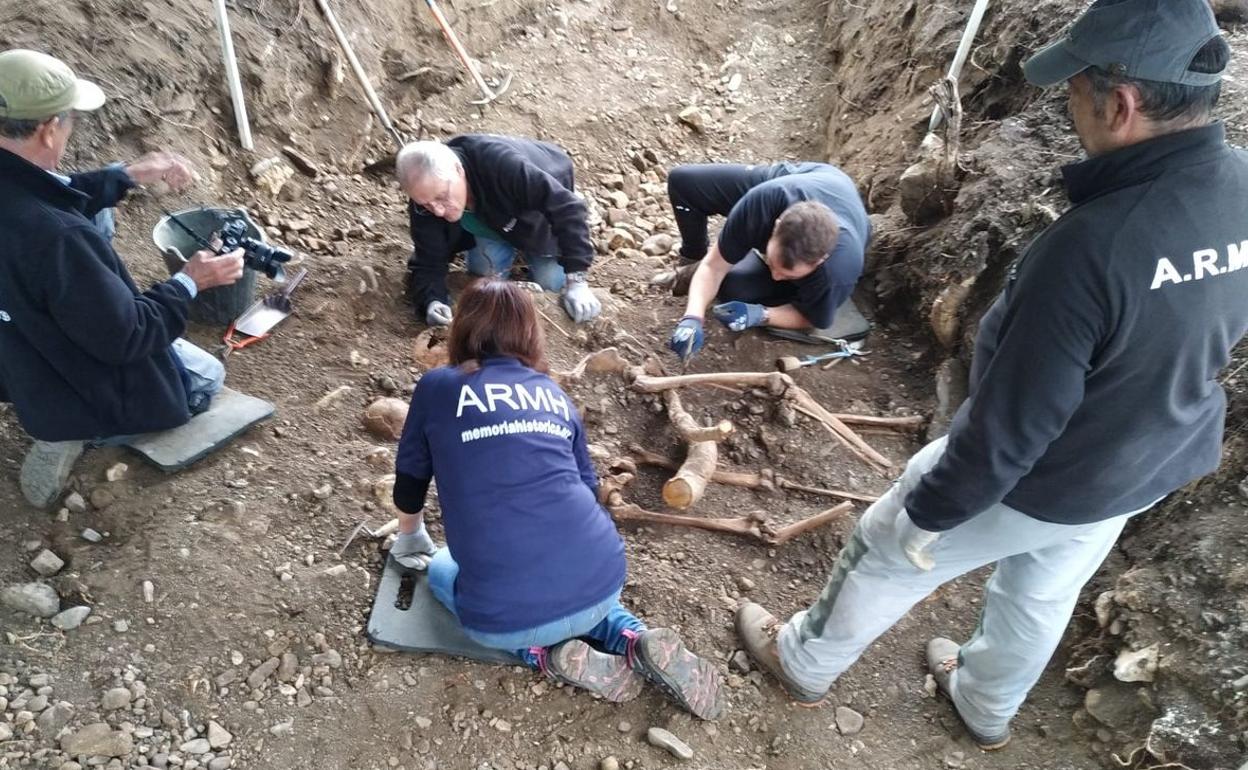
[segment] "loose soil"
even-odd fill
[[[785,615],[812,601],[854,523],[851,516],[775,549],[722,535],[656,526],[624,529],[631,571],[624,602],[650,624],[676,627],[691,648],[718,662],[729,683],[729,713],[715,724],[690,719],[652,690],[630,705],[608,705],[520,670],[373,649],[362,634],[382,563],[376,543],[360,539],[339,553],[354,525],[389,518],[374,492],[394,449],[361,430],[360,413],[377,396],[406,394],[422,371],[412,344],[423,327],[401,293],[409,242],[402,196],[383,168],[393,148],[372,118],[317,8],[307,0],[241,0],[230,7],[258,148],[253,155],[237,150],[212,18],[206,6],[156,0],[36,1],[0,7],[0,47],[31,46],[55,52],[107,87],[113,101],[79,126],[67,167],[85,168],[167,147],[196,158],[202,183],[185,197],[136,195],[120,209],[117,247],[141,283],[165,277],[149,235],[162,206],[246,204],[276,240],[302,251],[311,274],[297,295],[298,312],[269,339],[228,358],[230,386],[275,402],[277,418],[184,473],[167,477],[119,449],[94,450],[79,464],[72,486],[92,502],[63,521],[25,505],[15,480],[28,440],[9,412],[0,419],[0,585],[36,579],[27,564],[38,548],[51,547],[68,565],[52,582],[68,604],[91,605],[89,623],[67,634],[0,607],[0,668],[14,702],[32,674],[50,674],[56,697],[77,707],[73,726],[103,720],[133,728],[137,750],[119,767],[152,764],[171,752],[189,767],[208,765],[177,749],[214,719],[235,736],[225,754],[240,768],[593,768],[607,756],[630,768],[673,767],[675,759],[644,741],[647,727],[665,726],[694,747],[693,768],[1080,768],[1161,765],[1161,736],[1140,753],[1154,716],[1178,706],[1219,729],[1189,746],[1171,736],[1162,755],[1196,769],[1235,766],[1246,701],[1226,684],[1247,673],[1244,541],[1245,372],[1227,379],[1233,402],[1225,470],[1137,524],[1088,594],[1114,589],[1118,634],[1100,628],[1089,604],[1015,722],[1015,741],[1004,753],[982,754],[968,739],[947,703],[924,692],[923,644],[932,634],[966,637],[976,623],[985,571],[945,585],[879,640],[835,686],[832,700],[867,717],[861,734],[840,735],[831,710],[797,710],[766,676],[733,665],[732,607],[746,597]],[[927,127],[926,89],[950,61],[967,9],[907,2],[863,7],[839,0],[486,2],[447,5],[452,23],[492,76],[514,75],[508,94],[480,108],[422,4],[370,0],[334,6],[398,125],[410,136],[486,131],[551,138],[575,153],[579,188],[593,204],[599,255],[591,279],[607,300],[603,319],[573,328],[550,297],[542,299],[553,365],[565,370],[587,352],[615,344],[634,362],[657,355],[683,303],[648,281],[675,258],[629,250],[654,233],[676,234],[663,191],[664,169],[681,162],[828,159],[850,170],[869,201],[878,236],[859,298],[877,322],[866,358],[795,377],[832,411],[898,416],[938,410],[931,374],[944,359],[961,357],[1008,261],[1063,207],[1055,170],[1079,155],[1058,94],[1044,96],[1022,85],[1017,63],[1079,10],[1074,0],[1003,3],[990,12],[965,74],[964,174],[953,217],[927,229],[909,226],[896,205],[896,182]],[[735,470],[770,468],[800,483],[879,494],[888,484],[805,417],[792,424],[766,395],[705,390],[686,397],[696,417],[732,419],[739,429],[720,459]],[[634,443],[678,458],[681,447],[656,399],[629,392],[617,378],[593,374],[571,388],[603,457],[621,456]],[[1167,645],[1149,713],[1141,705],[1116,727],[1089,721],[1084,689],[1105,685],[1104,662],[1068,682],[1064,669],[1158,640]],[[708,347],[690,371],[767,371],[777,356],[811,352],[791,343],[710,329]],[[829,506],[827,500],[712,487],[694,512],[724,517],[760,510],[786,524]],[[63,767],[51,736],[19,728],[17,739],[0,743],[0,767]],[[936,344],[925,322],[934,298],[972,277],[953,348]],[[255,185],[247,169],[291,146],[316,164],[272,195]],[[1244,139],[1243,33],[1232,32],[1240,69],[1225,110],[1233,136]],[[643,470],[628,499],[657,511],[664,472]],[[901,465],[919,437],[868,434],[868,441]],[[146,694],[128,710],[103,712],[101,693],[122,683]],[[243,681],[267,659],[295,655],[294,662],[254,688]],[[224,329],[195,327],[189,337],[212,350]],[[120,461],[131,467],[124,479],[107,483],[104,472]],[[606,195],[622,187],[630,205],[613,212]],[[87,526],[105,535],[97,545],[79,537]],[[319,409],[321,398],[345,385],[349,391]]]

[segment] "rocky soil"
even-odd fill
[[[625,528],[631,572],[624,600],[649,623],[674,627],[728,678],[730,711],[719,723],[697,723],[651,692],[627,706],[606,705],[521,670],[394,654],[370,645],[362,634],[382,561],[375,541],[343,542],[359,521],[381,524],[394,444],[364,431],[359,415],[376,397],[404,397],[431,362],[424,330],[401,295],[408,241],[401,196],[384,169],[393,147],[374,122],[313,1],[241,0],[230,5],[258,150],[238,151],[209,9],[165,0],[35,0],[0,6],[0,45],[54,50],[107,88],[113,101],[80,126],[68,166],[84,168],[167,146],[197,159],[202,183],[187,197],[137,195],[121,209],[118,248],[141,281],[164,277],[148,234],[162,206],[246,204],[275,240],[300,251],[311,275],[297,297],[297,313],[269,339],[228,359],[230,385],[277,403],[278,417],[182,475],[167,477],[119,449],[95,450],[81,462],[64,506],[45,514],[24,504],[15,481],[27,440],[10,413],[0,423],[0,767],[363,768],[811,768],[1239,768],[1248,728],[1245,476],[1248,370],[1227,372],[1232,405],[1224,469],[1137,522],[1094,583],[1063,648],[1018,718],[1014,745],[998,755],[979,752],[925,685],[920,649],[930,634],[967,635],[975,624],[983,573],[948,584],[881,639],[835,687],[833,708],[799,711],[739,653],[730,611],[744,597],[789,613],[815,596],[853,521],[848,517],[782,546],[660,526]],[[393,116],[405,134],[442,137],[474,129],[552,138],[575,152],[579,187],[592,203],[599,256],[591,276],[608,308],[600,322],[574,329],[550,297],[542,300],[555,368],[566,369],[587,352],[614,344],[634,362],[659,349],[681,306],[649,277],[673,264],[675,231],[664,194],[665,169],[681,161],[831,159],[858,179],[878,229],[860,299],[877,323],[867,358],[829,370],[803,369],[795,378],[833,411],[892,416],[932,415],[935,433],[954,402],[978,316],[997,290],[1005,266],[1063,207],[1056,169],[1079,156],[1059,94],[1042,95],[1022,84],[1018,63],[1079,9],[1073,0],[992,7],[961,84],[966,112],[959,188],[950,217],[918,227],[901,212],[897,179],[915,159],[931,108],[926,91],[948,64],[970,4],[699,0],[454,3],[446,11],[491,78],[513,73],[511,91],[482,109],[422,5],[386,0],[334,5]],[[737,470],[772,469],[799,483],[879,494],[889,481],[763,393],[691,393],[687,405],[698,418],[730,418],[738,428],[721,461]],[[638,443],[676,458],[681,448],[658,402],[599,374],[571,387],[603,464]],[[760,509],[781,525],[828,507],[819,497],[712,488],[694,513],[726,517]],[[792,344],[714,331],[694,371],[767,370],[776,356],[809,352]],[[1244,32],[1231,30],[1239,67],[1222,109],[1233,137],[1246,138]],[[628,497],[658,510],[663,471],[643,470]],[[867,434],[870,443],[900,464],[922,437]],[[199,327],[190,336],[213,349],[224,329]]]

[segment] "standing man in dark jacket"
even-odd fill
[[[1064,37],[1023,64],[1028,81],[1045,88],[1067,82],[1074,126],[1089,157],[1062,170],[1072,207],[1032,243],[1011,272],[1004,292],[984,316],[976,339],[970,392],[945,439],[932,443],[912,458],[898,483],[862,517],[817,602],[782,625],[758,604],[739,610],[737,628],[751,654],[800,702],[817,702],[873,640],[940,584],[995,561],[979,625],[965,644],[937,638],[928,643],[928,666],[975,741],[985,749],[1001,748],[1010,740],[1009,724],[1061,639],[1083,585],[1097,570],[1129,519],[1187,483],[1214,470],[1220,459],[1226,406],[1219,376],[1248,325],[1248,154],[1227,147],[1223,125],[1210,119],[1231,53],[1205,0],[1097,0]]]
[[[119,202],[134,185],[163,182],[176,189],[191,183],[194,174],[185,159],[169,153],[152,153],[131,164],[67,177],[56,172],[72,131],[76,112],[98,109],[106,98],[95,84],[76,78],[67,65],[45,54],[26,50],[0,52],[0,393],[14,405],[20,424],[35,440],[21,469],[21,487],[29,503],[46,508],[58,499],[86,443],[165,429],[185,423],[220,387],[225,371],[213,357],[182,339],[190,301],[201,290],[235,282],[242,273],[242,251],[219,257],[207,251],[197,253],[177,276],[140,293],[120,259],[90,218]]]
[[[830,164],[807,162],[751,166],[732,164],[683,165],[672,170],[667,178],[669,195],[682,240],[681,257],[698,263],[689,285],[686,311],[671,336],[668,347],[686,360],[703,346],[703,320],[708,304],[717,298],[712,314],[725,326],[736,333],[759,325],[791,330],[831,327],[837,308],[850,296],[862,272],[865,249],[870,237],[870,221],[855,185],[844,172]],[[708,244],[707,225],[710,215],[726,216],[716,243]]]
[[[572,160],[562,149],[552,144],[523,138],[486,134],[465,134],[444,142],[422,141],[406,145],[395,160],[399,185],[410,198],[409,212],[414,251],[409,261],[409,290],[417,312],[431,325],[448,325],[452,314],[446,280],[449,263],[457,252],[467,251],[467,266],[470,274],[507,276],[518,252],[523,254],[532,279],[547,291],[562,291],[564,308],[576,323],[592,320],[602,309],[587,282],[587,272],[594,255],[583,200],[575,194]]]

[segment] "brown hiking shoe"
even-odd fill
[[[632,668],[661,689],[692,714],[704,720],[714,720],[722,714],[724,705],[721,679],[718,672],[711,663],[690,652],[673,629],[660,628],[647,630],[640,633],[625,631],[624,635],[629,638],[628,657]]]
[[[940,691],[952,700],[951,681],[953,673],[960,664],[959,654],[961,646],[948,638],[934,638],[927,644],[927,660],[928,668]],[[983,736],[969,726],[959,712],[959,718],[973,741],[984,751],[994,751],[1005,747],[1011,741],[1011,734],[1007,727],[1003,734],[995,736]],[[957,713],[956,702],[953,707]]]
[[[818,692],[805,689],[790,677],[784,670],[780,660],[776,639],[782,624],[762,606],[748,601],[738,608],[736,615],[736,630],[744,648],[751,658],[780,682],[787,693],[800,705],[807,707],[821,706],[828,692]]]
[[[594,693],[611,702],[624,702],[634,699],[640,692],[643,681],[632,669],[624,656],[605,654],[594,649],[584,641],[574,639],[562,643],[551,649],[542,670],[554,678]]]

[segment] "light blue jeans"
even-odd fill
[[[509,273],[518,252],[513,246],[505,242],[475,236],[476,246],[467,252],[466,257],[467,268],[470,273],[481,276],[495,275],[506,277]],[[535,256],[526,254],[525,259],[531,279],[547,291],[561,291],[565,282],[565,271],[554,256]]]
[[[625,631],[640,633],[646,628],[642,622],[620,604],[618,591],[602,601],[584,610],[545,624],[512,632],[498,633],[485,633],[464,628],[465,633],[472,639],[485,647],[513,651],[532,668],[539,668],[539,650],[573,638],[584,637],[597,642],[606,652],[617,655],[625,654],[629,642]],[[448,548],[443,547],[435,554],[427,568],[428,586],[437,600],[458,617],[454,597],[454,588],[459,569]]]
[[[792,616],[777,636],[782,669],[804,689],[824,692],[873,641],[943,583],[995,561],[997,567],[987,583],[980,623],[960,650],[959,665],[951,679],[952,699],[965,723],[979,736],[1001,736],[1055,651],[1068,624],[1081,589],[1101,565],[1133,512],[1093,523],[1073,525],[1044,522],[999,503],[943,534],[929,550],[935,561],[934,569],[923,571],[912,565],[899,546],[899,517],[905,516],[904,499],[945,452],[945,437],[929,444],[911,458],[897,483],[865,512],[833,567],[824,590],[814,604]]]

